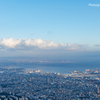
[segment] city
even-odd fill
[[[44,73],[39,70],[36,71],[32,70],[27,70],[19,68],[11,68],[3,67],[1,68],[0,69],[0,100],[99,100],[100,98],[100,90],[99,92],[100,84],[100,79],[95,78],[90,76],[86,76],[72,75],[56,73],[48,73],[50,72]]]
[[[100,100],[100,0],[0,0],[0,100]]]

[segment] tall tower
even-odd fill
[[[49,76],[48,78],[48,85],[49,83]]]
[[[97,93],[99,93],[99,87],[97,87]]]

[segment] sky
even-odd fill
[[[53,57],[60,58],[58,57],[65,58],[81,57],[91,57],[95,58],[98,57],[99,59],[100,51],[100,0],[0,0],[0,53],[1,57],[23,56],[34,57]]]

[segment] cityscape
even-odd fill
[[[100,0],[0,0],[0,100],[100,100]]]
[[[44,73],[39,70],[26,69],[18,68],[14,68],[8,67],[10,68],[5,67],[1,67],[0,70],[0,100],[99,100],[100,98],[100,78],[94,77],[96,76],[100,77],[100,70],[93,70],[91,71],[88,69],[82,72],[77,71],[69,72],[72,74],[49,73],[51,72]],[[96,74],[96,75],[93,74],[97,73]],[[82,73],[81,75],[79,74]]]

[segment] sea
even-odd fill
[[[36,71],[37,70],[41,70],[43,72],[48,72],[55,73],[56,72],[57,73],[66,74],[70,71],[84,71],[86,69],[95,70],[100,69],[100,62],[96,61],[95,62],[91,61],[89,62],[84,62],[70,63],[21,63],[15,64],[17,63],[12,64],[8,63],[10,64],[5,64],[7,65],[3,67],[7,67],[18,68],[30,69],[31,71],[31,69]]]
[[[43,63],[35,62],[37,63],[33,62],[34,63],[26,62],[11,62],[7,61],[6,63],[6,61],[2,62],[0,62],[0,67],[5,67],[20,68],[28,69],[32,70],[31,69],[36,71],[37,70],[41,70],[43,72],[48,72],[55,73],[55,72],[57,73],[66,74],[70,71],[84,71],[86,69],[95,70],[100,69],[100,59],[93,59],[91,60],[82,60],[78,61],[77,59],[77,61],[73,60],[72,62],[63,63],[59,62],[55,63],[57,62],[47,63]]]

